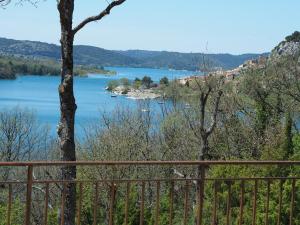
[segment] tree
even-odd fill
[[[299,42],[300,40],[300,32],[299,31],[295,31],[292,35],[290,35],[285,38],[287,42],[291,42],[291,41],[295,42]]]
[[[161,78],[159,83],[162,85],[168,86],[169,85],[169,81],[167,77],[162,77],[164,78]]]
[[[133,81],[133,86],[135,89],[139,89],[142,84],[141,80],[139,78],[135,78],[134,83]]]
[[[283,149],[285,153],[285,159],[287,159],[293,155],[293,132],[292,134],[293,119],[290,112],[289,111],[286,113],[285,120],[285,139],[283,145]]]
[[[220,106],[220,102],[223,95],[224,81],[224,77],[210,76],[209,75],[202,78],[194,79],[195,83],[196,100],[196,104],[191,108],[189,113],[185,112],[185,116],[190,128],[193,132],[195,136],[201,144],[198,156],[198,160],[206,160],[210,158],[209,148],[209,144],[208,140],[215,128],[217,123],[217,117],[219,112]]]
[[[117,80],[112,80],[108,82],[107,89],[108,91],[112,91],[117,87],[119,86],[119,81]]]
[[[145,75],[142,79],[142,86],[143,84],[146,88],[150,88],[150,87],[153,82],[151,78],[152,77],[146,76]]]
[[[130,86],[130,82],[128,78],[121,78],[120,81],[121,85],[122,85],[127,88]]]
[[[89,23],[94,21],[98,21],[110,14],[112,8],[120,5],[127,0],[114,0],[102,11],[97,15],[89,17],[85,19],[75,27],[73,27],[73,22],[74,0],[59,0],[57,7],[59,12],[61,29],[61,37],[60,41],[61,45],[61,58],[62,62],[61,75],[61,83],[59,86],[60,112],[60,120],[57,131],[59,138],[61,153],[61,161],[75,161],[76,159],[75,149],[74,132],[75,112],[77,107],[73,91],[73,44],[76,33]],[[65,224],[70,225],[75,224],[76,198],[76,188],[75,184],[67,184],[65,191],[65,206],[64,215],[59,215],[64,218]],[[68,180],[72,180],[76,179],[76,167],[74,166],[62,167],[62,179]]]

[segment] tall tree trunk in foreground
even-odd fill
[[[60,140],[61,158],[62,161],[75,161],[76,157],[74,137],[74,129],[76,106],[73,90],[73,47],[74,37],[76,33],[89,23],[92,22],[101,20],[105,16],[110,14],[111,9],[125,2],[127,0],[115,0],[110,2],[106,8],[97,15],[88,17],[76,26],[73,28],[72,21],[73,23],[74,0],[57,0],[58,4],[58,9],[60,17],[61,31],[61,55],[62,59],[61,80],[59,87],[60,109],[60,121],[57,132]],[[72,183],[66,185],[62,194],[62,198],[64,195],[64,212],[61,212],[60,219],[60,224],[67,225],[75,225],[76,197],[76,185]],[[76,166],[63,166],[62,171],[62,180],[76,180]]]
[[[58,128],[58,133],[60,141],[61,157],[62,161],[76,161],[74,135],[74,120],[76,108],[75,100],[73,90],[73,43],[74,37],[72,29],[72,21],[74,5],[74,0],[61,0],[58,5],[58,9],[60,14],[61,32],[61,54],[62,58],[61,81],[59,87],[60,109],[60,122]],[[60,215],[60,219],[64,220],[64,224],[69,225],[75,224],[76,198],[76,185],[73,183],[65,186],[65,200],[64,215]],[[66,166],[62,168],[62,179],[67,180],[72,180],[76,179],[76,166]]]

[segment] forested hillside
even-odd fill
[[[59,75],[60,73],[61,67],[60,63],[54,60],[47,59],[43,59],[37,60],[38,59],[27,58],[20,56],[19,57],[13,56],[0,56],[0,79],[15,79],[17,74],[28,75],[26,74],[35,75]],[[114,73],[111,71],[107,71],[100,67],[84,66],[75,66],[74,71],[74,75],[84,75],[88,73],[110,74]]]
[[[209,60],[214,67],[221,67],[225,69],[235,68],[241,64],[246,60],[257,58],[261,54],[245,54],[241,55],[221,54],[207,54],[203,55],[202,53],[184,53],[161,51],[127,50],[129,51],[113,51],[91,46],[77,45],[79,46],[74,46],[74,58],[75,64],[86,65],[109,66],[122,66],[139,67],[162,68],[197,70],[201,69],[200,66],[203,59]],[[31,58],[40,58],[56,60],[60,60],[60,47],[57,45],[40,42],[28,41],[21,41],[3,38],[0,38],[0,54],[5,55],[25,56]]]

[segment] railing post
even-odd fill
[[[174,211],[173,213],[174,208],[173,210],[174,198],[174,181],[171,181],[170,188],[170,194],[169,198],[170,198],[169,202],[170,206],[169,211],[169,225],[173,225],[173,217]]]
[[[116,185],[113,181],[111,184],[111,191],[110,202],[109,217],[109,225],[113,225],[114,221],[114,208],[116,193]]]
[[[33,174],[33,166],[31,165],[29,165],[27,171],[27,187],[26,200],[26,204],[25,221],[25,225],[30,225],[30,218],[31,210],[32,196],[32,192]]]
[[[202,225],[203,211],[204,193],[205,171],[205,167],[202,165],[200,165],[198,169],[199,171],[197,185],[197,196],[198,205],[196,223],[198,225]]]
[[[131,185],[130,180],[127,184],[126,189],[126,193],[125,208],[125,225],[128,225],[128,217],[129,219],[128,213],[129,209],[130,193],[130,183]]]
[[[12,199],[12,184],[9,184],[9,190],[8,199],[7,214],[7,225],[11,225],[11,215]]]
[[[143,225],[144,223],[144,205],[145,189],[145,183],[143,180],[141,188],[141,196],[140,211],[140,223],[138,224]]]
[[[48,223],[48,212],[49,196],[49,183],[47,183],[45,189],[45,199],[44,214],[44,225],[47,225]]]
[[[241,188],[240,186],[241,191],[240,194],[240,205],[239,220],[239,225],[242,225],[244,221],[243,222],[244,210],[244,204],[245,198],[244,200],[245,196],[244,198],[245,192],[245,182],[243,179],[241,182]]]
[[[281,218],[282,206],[282,198],[283,186],[284,180],[280,180],[280,184],[279,197],[278,210],[277,221],[277,225],[280,225]]]
[[[160,217],[160,181],[157,181],[156,186],[156,200],[155,215],[155,225],[159,225]]]
[[[293,215],[294,211],[295,195],[295,187],[296,181],[294,178],[292,181],[292,191],[291,198],[290,209],[289,224],[289,225],[293,225],[294,224]]]
[[[231,223],[230,224],[231,216],[231,197],[232,199],[231,194],[231,181],[229,181],[228,184],[228,193],[227,200],[226,215],[226,225],[230,225]]]
[[[96,182],[95,187],[95,193],[94,202],[93,217],[93,225],[97,225],[97,214],[98,202],[99,196],[98,198],[99,192],[99,184],[100,183]]]

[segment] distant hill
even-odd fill
[[[142,65],[146,67],[170,67],[176,69],[182,69],[197,70],[199,69],[199,65],[203,64],[203,59],[208,60],[213,67],[221,67],[225,69],[230,69],[235,68],[242,64],[247,60],[253,59],[257,58],[262,55],[266,55],[269,53],[259,54],[244,54],[240,55],[222,54],[214,54],[192,53],[184,53],[174,52],[160,51],[162,52],[156,51],[132,50],[126,51],[117,51],[120,53],[127,56],[143,61]]]
[[[44,59],[38,58],[40,59],[36,59],[20,56],[8,56],[0,55],[0,79],[16,79],[16,76],[20,74],[23,75],[51,75],[56,76],[60,75],[61,69],[61,63],[56,60]],[[89,73],[104,74],[109,76],[116,74],[112,71],[105,70],[102,68],[85,65],[79,65],[81,66],[75,64],[73,72],[75,76],[84,76]]]
[[[78,45],[74,47],[74,63],[78,65],[116,66],[144,67],[157,68],[169,68],[176,69],[197,70],[202,63],[204,57],[207,62],[208,60],[213,67],[221,67],[225,69],[235,68],[247,60],[259,57],[262,54],[245,54],[241,55],[221,54],[207,54],[203,55],[202,53],[185,53],[161,51],[130,50],[126,51],[120,51],[108,50],[92,46]],[[60,60],[60,46],[43,42],[29,41],[22,41],[4,38],[0,38],[0,55],[10,55],[19,56],[37,59],[43,58],[45,59]]]

